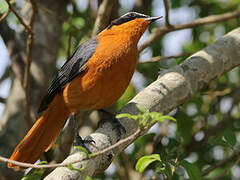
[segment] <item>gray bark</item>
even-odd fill
[[[136,104],[140,104],[151,111],[161,112],[165,114],[192,98],[195,93],[200,90],[203,86],[208,84],[212,80],[229,71],[235,67],[240,65],[240,28],[238,28],[219,39],[213,44],[194,54],[177,67],[163,72],[159,75],[158,79],[135,96],[121,111],[121,112],[133,114],[139,113],[136,107]],[[112,155],[116,155],[133,142],[128,142],[108,153],[93,159],[89,160],[87,166],[82,172],[69,170],[67,167],[61,167],[57,168],[44,179],[46,180],[52,180],[85,179],[87,175],[92,176],[98,172],[102,171],[109,166],[112,160]],[[95,152],[105,148],[115,143],[117,139],[116,133],[109,122],[106,122],[92,134],[89,136],[97,143],[94,145],[89,145],[91,151]],[[128,136],[134,133],[138,127],[136,122],[134,120],[126,119],[121,119],[120,121],[127,131],[126,136]],[[84,158],[84,154],[77,152],[69,156],[64,162],[70,162],[73,160]],[[76,169],[82,167],[83,163],[77,163],[73,165]],[[142,134],[146,133],[145,130]]]
[[[34,30],[35,36],[32,57],[33,61],[31,65],[31,85],[32,107],[35,112],[45,91],[41,89],[47,89],[47,85],[49,84],[49,77],[52,77],[55,71],[56,62],[60,45],[60,39],[62,28],[62,24],[59,17],[64,16],[66,7],[66,1],[43,0],[45,1],[39,1],[38,4],[55,12],[57,14],[49,14],[44,12],[40,7],[34,25]],[[15,75],[12,79],[12,86],[6,104],[5,110],[0,122],[0,154],[5,157],[9,157],[17,144],[24,136],[29,128],[24,118],[24,107],[23,103],[25,98],[22,86],[24,67],[24,56],[25,47],[19,42],[26,42],[23,38],[18,40],[15,35],[14,36],[10,36],[16,33],[8,31],[7,24],[0,24],[0,28],[7,31],[1,31],[1,35],[6,45],[7,45],[12,63],[12,67]],[[0,179],[20,179],[23,173],[21,172],[15,172],[11,169],[8,169],[6,163],[0,163]],[[23,16],[25,20],[28,20],[29,9],[25,9]],[[31,6],[23,6],[26,8]]]

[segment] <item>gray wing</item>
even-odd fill
[[[98,44],[97,40],[97,36],[85,42],[78,47],[78,48],[73,54],[65,63],[61,68],[57,74],[56,74],[49,87],[46,94],[41,102],[38,112],[39,113],[47,109],[48,106],[51,102],[57,93],[63,90],[67,83],[71,81],[82,72],[83,72],[84,66],[94,53]]]

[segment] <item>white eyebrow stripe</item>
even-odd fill
[[[143,17],[147,18],[151,16],[146,15],[136,12],[129,12],[125,14],[120,17],[120,18],[126,16],[128,16],[130,14],[137,14],[137,15],[142,17],[145,18]]]

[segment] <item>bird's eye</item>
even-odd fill
[[[129,16],[127,17],[135,17],[135,14],[131,13],[127,15]]]

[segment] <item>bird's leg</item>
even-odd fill
[[[107,121],[110,121],[113,126],[113,130],[117,129],[116,130],[118,135],[118,140],[117,140],[118,142],[121,138],[122,134],[122,131],[125,135],[126,133],[126,129],[124,127],[115,116],[115,114],[113,114],[103,109],[100,109],[99,111],[104,113],[108,115],[110,118],[107,119]],[[105,120],[106,122],[105,118],[104,120],[101,120],[98,125],[100,126]]]
[[[88,150],[90,152],[88,148],[87,148],[85,144],[88,143],[95,143],[95,141],[91,139],[87,139],[86,141],[86,139],[82,139],[80,135],[79,135],[77,123],[76,114],[75,112],[72,116],[74,123],[74,129],[75,141],[74,145],[77,146],[81,146]]]

